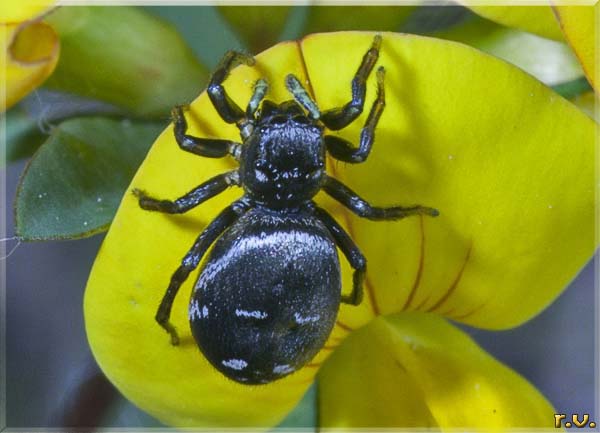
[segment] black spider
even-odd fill
[[[345,105],[322,113],[295,76],[286,76],[286,86],[295,99],[278,104],[264,99],[268,84],[262,79],[256,82],[252,96],[245,112],[228,96],[222,84],[232,68],[239,64],[254,65],[254,58],[237,52],[228,52],[210,79],[208,94],[216,110],[225,122],[237,124],[243,143],[219,139],[201,138],[186,135],[187,125],[181,106],[173,110],[175,138],[181,149],[203,156],[216,158],[231,155],[239,162],[239,169],[216,176],[174,201],[154,199],[138,189],[134,190],[143,209],[171,213],[183,213],[234,185],[244,187],[243,197],[226,207],[201,233],[173,275],[156,315],[157,322],[170,334],[172,344],[178,344],[178,335],[169,320],[173,301],[181,285],[214,243],[196,282],[189,309],[191,330],[202,352],[215,367],[231,379],[248,384],[267,383],[297,370],[311,360],[324,344],[334,325],[340,302],[357,305],[362,301],[366,259],[346,232],[327,212],[311,200],[321,189],[359,216],[374,220],[396,220],[411,215],[439,215],[436,209],[421,206],[380,208],[372,206],[339,181],[326,174],[326,150],[333,157],[344,162],[357,163],[365,161],[372,147],[375,129],[385,105],[383,66],[377,70],[378,93],[362,131],[358,148],[340,137],[325,134],[324,129],[338,130],[347,126],[361,114],[364,105],[367,79],[378,58],[382,38],[378,35],[363,58],[352,82],[352,99]],[[340,248],[354,270],[351,294],[341,295],[340,267],[336,247]]]

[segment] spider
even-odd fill
[[[229,378],[244,384],[263,384],[279,379],[299,369],[311,360],[324,344],[333,328],[340,303],[360,305],[363,295],[363,283],[366,271],[366,259],[352,239],[330,214],[312,200],[321,189],[359,216],[373,220],[396,220],[413,215],[438,216],[438,210],[424,206],[375,208],[341,182],[326,174],[326,151],[335,159],[350,163],[360,163],[367,159],[374,141],[375,129],[385,107],[384,67],[377,68],[377,96],[361,132],[358,147],[340,137],[326,134],[325,130],[339,130],[349,125],[361,114],[364,106],[367,80],[378,59],[382,38],[377,34],[362,60],[352,82],[352,98],[346,105],[322,112],[295,75],[286,75],[285,84],[294,99],[279,103],[264,99],[268,89],[267,81],[258,79],[245,112],[229,97],[223,85],[232,68],[240,64],[253,65],[255,58],[232,50],[224,56],[210,80],[207,93],[218,114],[226,123],[235,123],[240,131],[241,143],[220,139],[194,137],[186,134],[187,124],[182,107],[174,107],[172,114],[176,141],[181,149],[205,157],[218,158],[232,155],[239,163],[239,168],[216,176],[174,201],[156,199],[137,189],[133,190],[142,209],[173,214],[186,212],[232,186],[244,188],[244,196],[226,207],[200,234],[173,275],[156,314],[156,320],[170,335],[172,344],[177,345],[179,340],[176,330],[169,320],[173,302],[180,286],[207,255],[195,284],[188,311],[192,334],[202,352],[212,365]],[[340,266],[336,246],[340,249],[353,269],[353,286],[350,294],[341,294]]]

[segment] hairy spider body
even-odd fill
[[[395,220],[412,215],[437,216],[437,210],[422,206],[381,208],[372,206],[343,184],[326,174],[326,152],[336,159],[351,163],[363,162],[367,158],[374,140],[375,128],[385,105],[383,67],[377,70],[378,93],[361,133],[358,147],[339,137],[325,134],[326,129],[339,130],[352,122],[362,113],[366,91],[366,81],[378,58],[382,37],[376,36],[370,48],[364,56],[352,82],[352,100],[345,105],[322,113],[295,76],[286,76],[286,86],[295,99],[278,104],[265,99],[268,84],[263,80],[257,81],[245,112],[229,98],[222,84],[233,67],[240,63],[254,64],[253,58],[237,52],[228,52],[213,75],[208,87],[208,96],[224,121],[238,125],[243,143],[186,135],[187,125],[181,106],[173,110],[175,139],[182,149],[206,157],[223,157],[229,154],[239,161],[239,169],[212,178],[175,201],[155,199],[134,188],[142,209],[173,213],[185,212],[234,185],[244,188],[243,197],[226,207],[201,233],[174,273],[156,314],[156,321],[170,334],[172,344],[179,344],[178,334],[169,321],[172,305],[178,289],[207,253],[190,301],[189,316],[192,333],[201,350],[211,364],[229,378],[244,384],[262,384],[281,378],[301,368],[313,358],[326,341],[334,325],[340,302],[356,305],[361,303],[366,260],[352,239],[328,212],[318,206],[312,199],[321,189],[359,216],[375,220]],[[354,270],[352,291],[346,295],[341,294],[340,267],[336,247],[340,249]]]

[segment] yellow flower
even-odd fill
[[[349,426],[499,428],[533,426],[553,428],[553,409],[539,392],[513,371],[494,360],[444,318],[488,329],[504,329],[519,325],[544,309],[564,288],[594,251],[594,123],[575,107],[517,68],[463,45],[437,39],[385,33],[378,65],[386,66],[386,108],[379,125],[372,153],[365,164],[347,165],[329,160],[329,172],[376,205],[419,204],[436,207],[442,214],[436,219],[416,217],[397,222],[368,222],[357,217],[321,194],[317,198],[348,231],[369,260],[365,298],[359,307],[342,305],[335,328],[321,352],[303,370],[268,385],[244,386],[226,379],[203,358],[189,331],[186,303],[197,272],[187,280],[174,304],[172,320],[180,332],[181,346],[171,346],[167,335],[153,320],[170,276],[200,231],[227,205],[241,195],[240,189],[230,190],[181,217],[141,211],[133,194],[126,194],[99,253],[86,290],[85,317],[90,345],[103,371],[131,401],[169,425],[199,427],[274,426],[294,407],[318,374],[321,426]],[[352,77],[374,34],[354,32],[317,35],[278,45],[258,56],[256,67],[237,67],[224,85],[240,106],[248,102],[254,81],[263,76],[270,84],[269,98],[280,102],[291,98],[282,81],[289,72],[309,83],[314,98],[323,110],[348,102]],[[235,167],[233,160],[200,158],[177,148],[170,126],[157,140],[129,188],[142,188],[157,197],[174,199],[214,175]],[[187,115],[191,134],[239,140],[237,127],[224,124],[204,94],[192,103]],[[356,143],[366,112],[339,135]],[[342,258],[343,291],[351,288],[351,270]],[[366,105],[371,106],[375,91],[370,77]]]
[[[0,9],[0,40],[2,63],[5,67],[0,68],[0,98],[2,105],[0,111],[5,111],[38,86],[51,74],[55,67],[59,56],[59,42],[58,37],[51,27],[39,21],[40,17],[50,10],[54,2],[50,0],[10,0],[2,2]]]

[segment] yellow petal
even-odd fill
[[[0,3],[0,24],[15,24],[32,19],[40,16],[50,9],[51,9],[55,2],[54,0],[5,0]]]
[[[174,216],[142,211],[131,193],[125,196],[97,258],[85,294],[85,319],[90,345],[102,369],[129,399],[167,424],[182,426],[273,426],[296,404],[311,382],[319,364],[350,331],[372,319],[375,308],[396,309],[406,303],[411,281],[419,282],[415,302],[434,295],[427,308],[438,302],[437,297],[454,280],[468,257],[472,257],[454,297],[444,308],[456,307],[459,314],[486,302],[472,320],[492,327],[516,322],[551,300],[590,253],[593,242],[584,235],[572,240],[573,233],[593,233],[593,204],[592,169],[587,169],[593,150],[591,122],[572,105],[565,102],[529,76],[509,65],[459,44],[414,36],[384,34],[381,64],[386,65],[388,105],[383,116],[370,162],[354,167],[334,162],[329,169],[378,204],[421,202],[439,208],[443,215],[435,220],[414,219],[396,223],[362,223],[321,196],[317,198],[345,224],[352,221],[351,231],[370,260],[368,292],[361,307],[345,307],[328,344],[306,369],[268,386],[248,387],[229,382],[207,364],[193,342],[187,323],[187,298],[197,274],[191,275],[174,303],[172,320],[182,336],[183,344],[174,348],[153,319],[170,277],[196,237],[217,212],[242,194],[239,188],[220,195],[185,215]],[[305,81],[323,110],[348,101],[351,77],[373,39],[373,33],[340,33],[308,37],[300,43],[283,43],[259,56],[256,68],[238,67],[226,82],[227,91],[243,108],[248,102],[255,79],[265,76],[270,84],[269,98],[278,101],[291,99],[282,82],[290,71]],[[211,176],[235,167],[233,161],[201,158],[178,149],[170,126],[157,140],[130,186],[143,189],[157,197],[175,199]],[[192,135],[239,140],[238,128],[222,123],[204,93],[195,101],[187,115]],[[368,111],[342,134],[355,142]],[[342,259],[344,290],[350,289],[351,271]],[[561,248],[549,248],[548,231],[565,230],[554,235]],[[576,166],[582,183],[567,181]],[[575,144],[564,159],[566,135]],[[554,201],[567,183],[570,195]],[[530,224],[541,226],[541,232],[526,234]],[[553,264],[538,276],[543,259]],[[373,86],[369,83],[367,105],[373,101]],[[548,171],[542,180],[537,177],[546,163]],[[532,170],[535,176],[531,184],[523,185]],[[546,200],[558,207],[552,213]],[[532,292],[523,296],[523,286]]]
[[[342,306],[339,322],[355,328],[367,322],[373,314],[411,310],[432,311],[475,326],[495,329],[516,326],[545,308],[565,287],[592,255],[596,242],[594,236],[594,123],[574,106],[519,69],[474,49],[451,42],[407,35],[385,34],[379,64],[386,68],[386,105],[369,159],[363,164],[329,164],[333,173],[374,205],[421,204],[439,209],[439,218],[413,217],[398,222],[369,222],[344,212],[336,214],[347,227],[368,260],[365,302],[360,307]],[[324,109],[345,103],[349,97],[349,85],[359,57],[349,46],[363,53],[369,45],[370,37],[356,33],[307,37],[301,46],[318,104]],[[356,143],[367,112],[339,135]],[[375,92],[371,83],[367,91],[367,108],[373,101]],[[313,77],[337,77],[333,79],[318,79]]]
[[[550,6],[499,6],[465,5],[481,16],[509,27],[514,27],[551,39],[560,41],[564,40],[563,36],[553,14],[552,10]]]
[[[351,336],[327,361],[319,374],[319,405],[320,423],[322,427],[342,428],[346,427],[425,428],[489,430],[503,430],[520,427],[544,427],[550,430],[554,425],[553,408],[543,396],[522,377],[487,354],[465,334],[435,315],[416,313],[405,313],[377,319]]]
[[[596,70],[595,29],[594,20],[600,18],[600,3],[596,2],[595,6],[555,6],[554,8],[558,20],[566,38],[580,61],[588,80],[597,91]]]
[[[3,87],[0,91],[0,100],[6,101],[5,109],[9,108],[39,85],[51,74],[55,67],[59,56],[59,39],[51,27],[41,22],[28,22],[19,25],[13,24],[0,26],[0,45],[6,59],[6,68],[0,69],[0,82],[6,82],[6,94]]]

